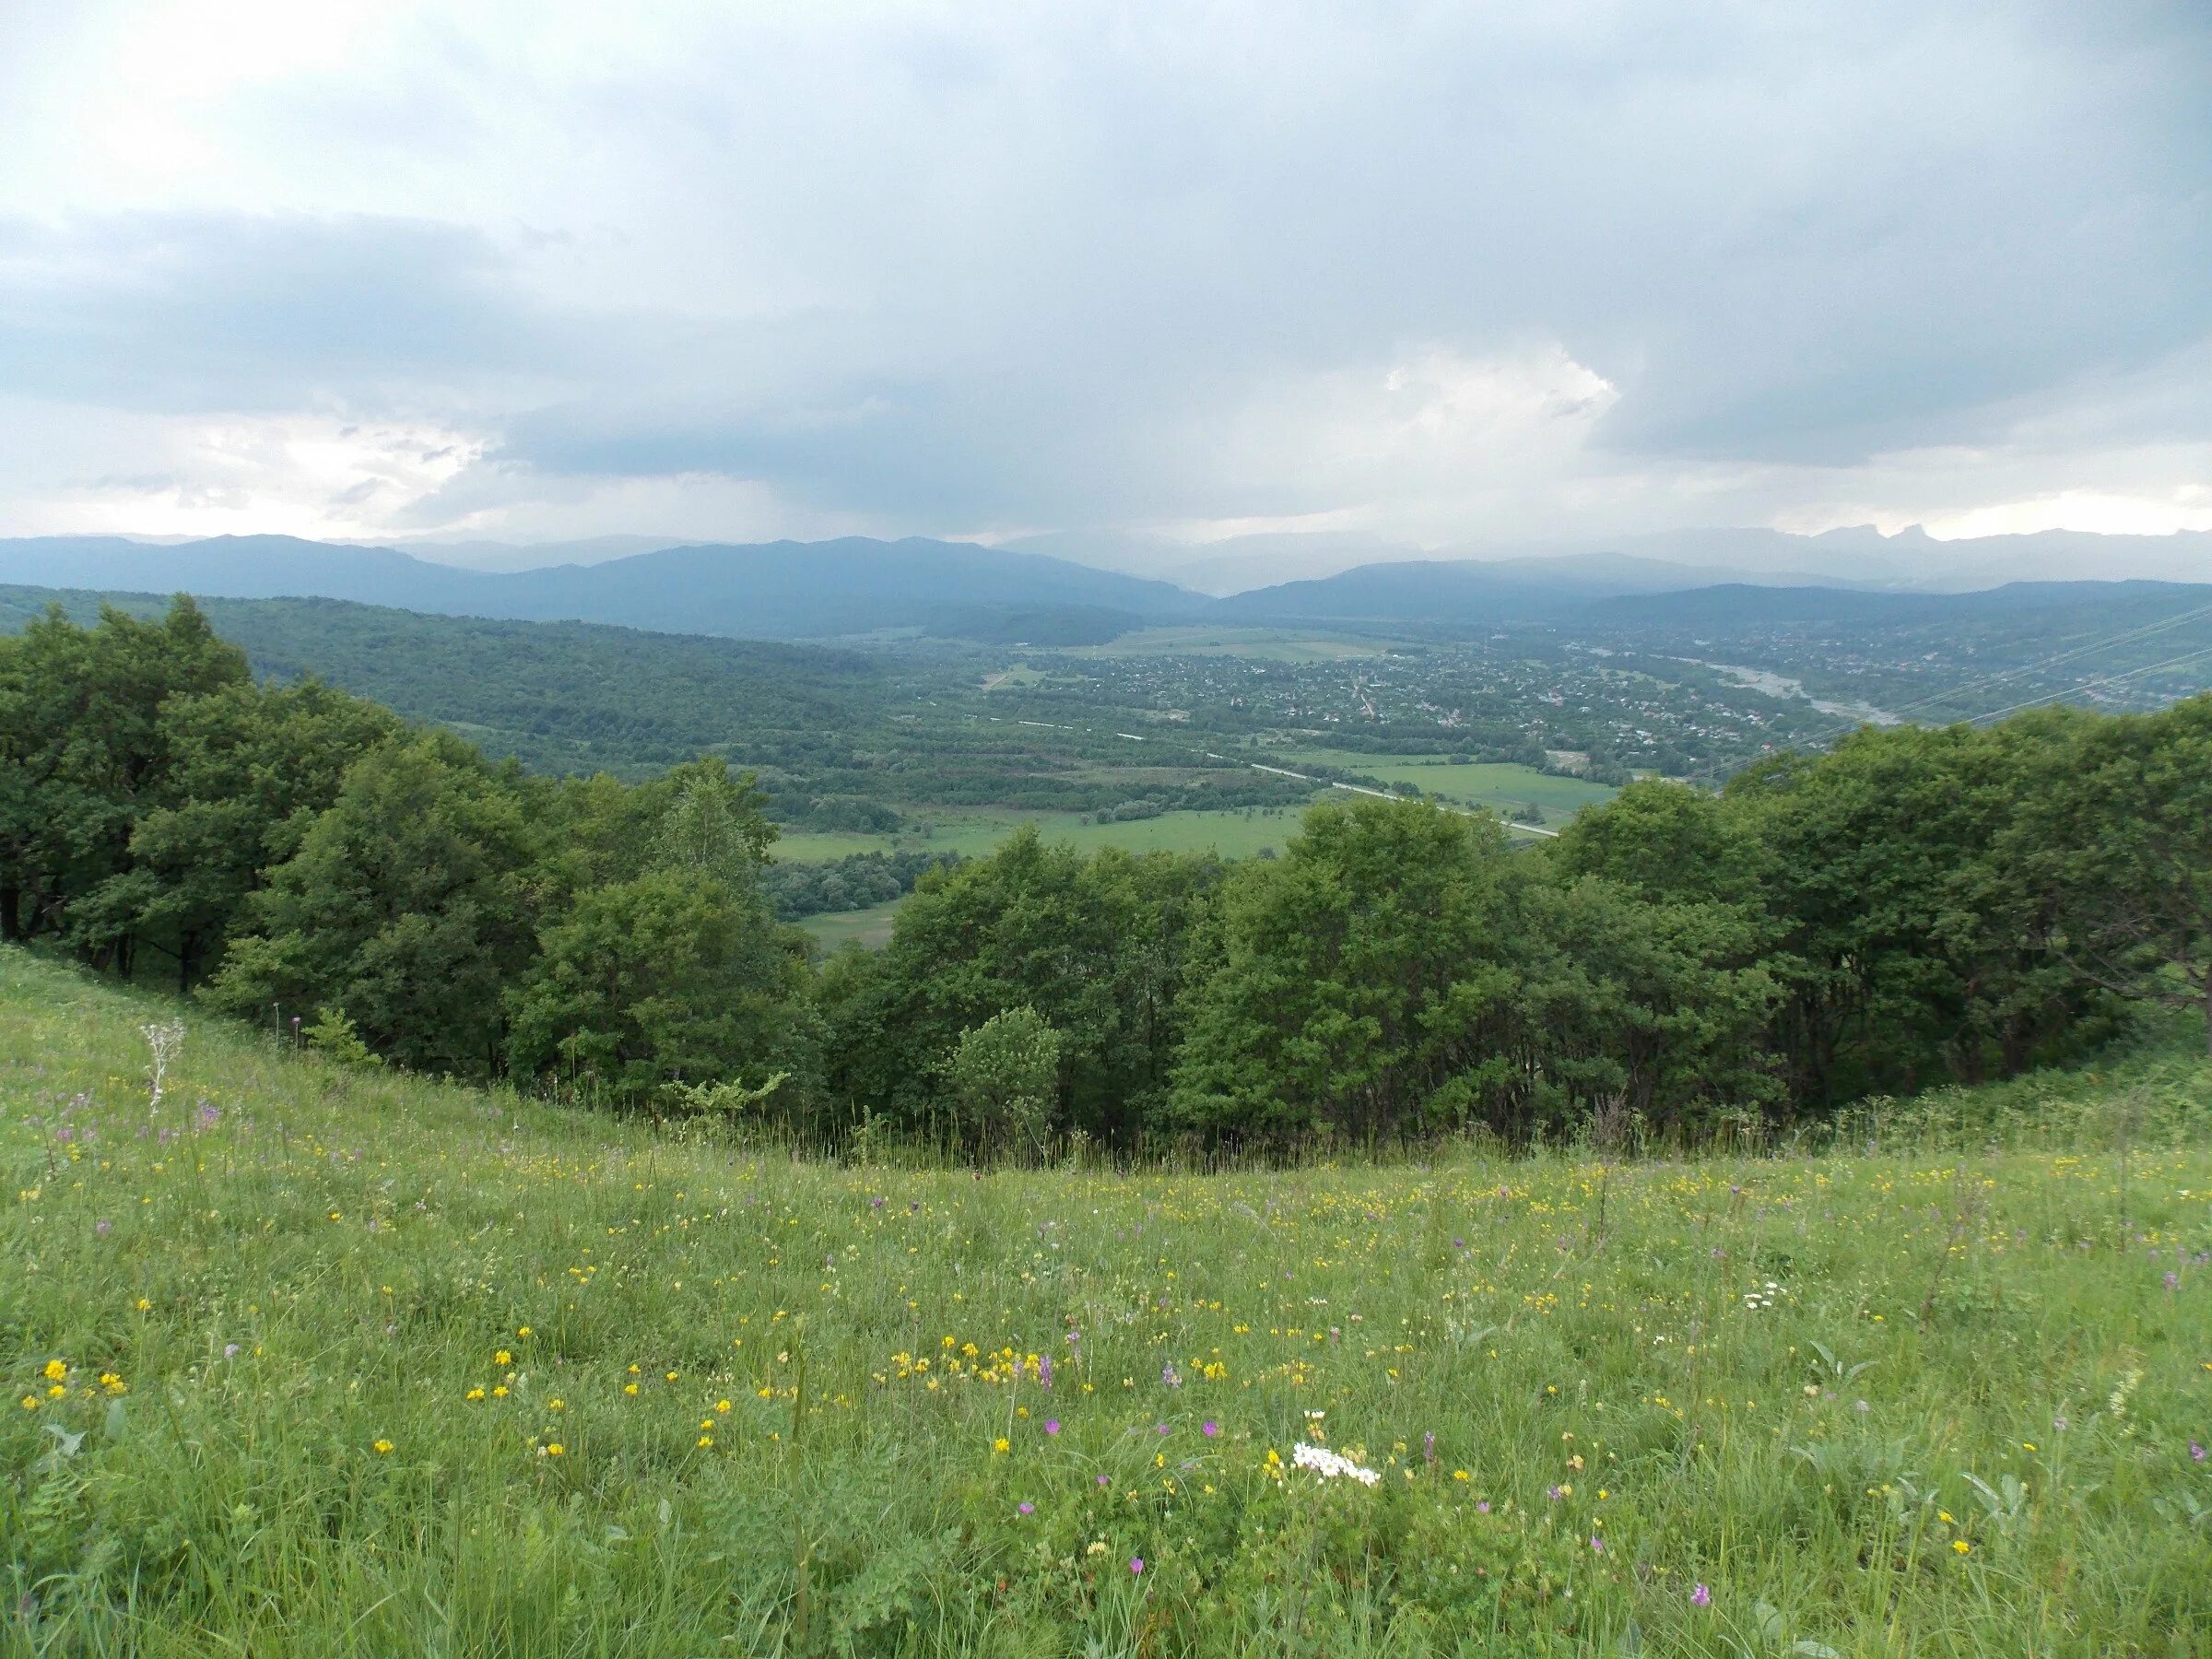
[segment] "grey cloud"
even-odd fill
[[[500,483],[718,474],[903,528],[1300,513],[1345,505],[1343,478],[1233,454],[1230,436],[1252,404],[1439,348],[1471,359],[1551,340],[1619,387],[1592,465],[1843,467],[1892,452],[1982,442],[2121,403],[2141,441],[2212,439],[2202,398],[2112,389],[2167,382],[2212,336],[2212,11],[2193,0],[1840,0],[1831,5],[1254,6],[974,7],[909,22],[825,8],[770,28],[722,14],[675,47],[540,86],[476,41],[441,31],[393,100],[286,86],[252,112],[254,132],[305,132],[317,157],[364,146],[412,178],[450,167],[499,193],[505,126],[553,145],[513,226],[358,215],[179,215],[0,225],[0,387],[142,408],[425,406],[495,440],[479,470]],[[1411,487],[1382,462],[1362,487],[1377,500]]]
[[[121,215],[53,223],[0,219],[0,391],[137,409],[285,411],[328,403],[357,406],[426,395],[444,400],[469,384],[539,374],[571,362],[571,347],[556,325],[533,311],[508,259],[483,232],[465,227],[368,217],[201,213]]]

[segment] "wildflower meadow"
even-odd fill
[[[9,1399],[0,1436],[0,1649],[20,1654],[1386,1653],[2201,1653],[2212,1619],[2212,1079],[2201,1061],[1960,1098],[1947,1134],[1928,1117],[1847,1124],[1828,1146],[1635,1161],[1441,1147],[1426,1158],[1198,1173],[1084,1163],[1006,1171],[822,1159],[335,1062],[10,950],[0,956],[0,1146],[6,1159],[0,1359]]]

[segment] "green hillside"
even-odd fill
[[[0,953],[0,1156],[6,1159],[0,1523],[11,1652],[170,1654],[1457,1653],[2185,1653],[2212,1623],[2212,1470],[2206,1466],[2212,1072],[2181,1056],[2010,1086],[1995,1151],[1976,1133],[1955,1153],[1853,1140],[1840,1154],[1657,1162],[1482,1159],[1201,1175],[1097,1168],[1007,1173],[795,1161],[782,1148],[336,1065],[11,949]],[[1978,1120],[1971,1093],[1924,1110],[1910,1134]],[[147,1030],[167,1027],[156,1101]]]

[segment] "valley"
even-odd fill
[[[1394,566],[1279,591],[1394,595],[1402,618],[1268,621],[1265,595],[1246,595],[1223,620],[1191,620],[1206,602],[1150,582],[1157,620],[1128,613],[1089,642],[1007,644],[879,626],[836,609],[837,563],[773,574],[759,557],[728,568],[782,596],[754,618],[851,631],[833,639],[745,639],[580,621],[452,616],[326,597],[206,597],[206,614],[267,678],[320,677],[545,773],[646,778],[700,754],[757,775],[779,829],[778,861],[821,870],[826,879],[785,882],[788,919],[865,911],[877,923],[814,926],[817,940],[878,940],[894,908],[880,877],[839,880],[838,861],[898,853],[905,884],[918,857],[982,857],[1026,823],[1077,847],[1253,856],[1278,852],[1305,806],[1332,794],[1374,790],[1500,816],[1521,840],[1549,834],[1637,775],[1717,782],[1762,755],[1829,743],[1864,720],[1939,719],[2069,695],[2111,708],[2152,707],[2212,680],[2212,591],[2151,583],[2028,584],[1983,594],[1920,595],[1724,584],[1625,598],[1590,588],[1588,566],[1569,566],[1550,591],[1524,565],[1503,585],[1463,566]],[[1100,615],[1053,601],[1092,594],[1078,566],[1007,553],[1034,598],[993,608],[971,581],[945,579],[936,613],[981,637],[1031,625],[1085,641]],[[165,604],[158,594],[0,586],[0,628],[18,627],[52,604],[88,623],[105,602],[150,618]],[[241,547],[213,543],[173,567],[232,588],[270,587]],[[441,605],[489,592],[528,593],[527,571],[453,589],[456,573],[428,566],[418,585]],[[123,545],[79,555],[73,568],[116,572],[159,570],[162,551]],[[391,588],[407,568],[363,556],[322,585]],[[900,544],[922,582],[967,555]],[[878,545],[839,545],[838,558],[882,561]]]

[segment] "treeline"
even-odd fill
[[[774,913],[779,920],[791,921],[811,915],[859,910],[890,902],[912,891],[919,879],[931,871],[960,862],[960,853],[900,848],[889,852],[869,851],[818,864],[773,864],[765,872],[765,886]]]
[[[167,973],[218,1006],[356,1056],[658,1110],[741,1109],[818,1140],[882,1130],[1030,1151],[1074,1131],[1119,1144],[1401,1138],[1482,1124],[1513,1139],[1561,1134],[1598,1114],[1665,1131],[1735,1114],[1815,1115],[1858,1096],[2002,1075],[2100,1042],[2145,1002],[2212,1006],[2212,698],[2136,717],[2046,709],[1987,728],[1864,730],[1822,757],[1780,756],[1735,778],[1722,794],[1641,782],[1534,851],[1513,851],[1495,821],[1371,799],[1315,806],[1276,860],[1094,853],[1019,834],[995,855],[923,875],[886,948],[814,964],[771,912],[771,825],[750,782],[698,760],[646,783],[536,778],[312,681],[270,688],[181,600],[161,621],[44,619],[0,647],[0,927],[122,973]]]

